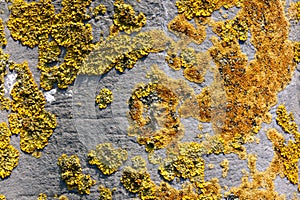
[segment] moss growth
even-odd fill
[[[108,90],[110,89],[104,88],[102,89],[101,89],[99,93],[96,97],[96,100],[95,101],[98,105],[100,109],[105,109],[108,105],[112,103],[113,99],[113,95],[112,91]]]
[[[120,148],[116,149],[113,148],[111,143],[105,143],[97,145],[96,150],[91,150],[88,155],[89,161],[90,164],[95,165],[99,168],[103,174],[107,175],[111,175],[112,173],[116,172],[123,162],[127,160],[128,155],[126,151]]]
[[[62,156],[58,158],[58,160],[57,165],[60,167],[61,171],[61,177],[65,182],[67,185],[69,190],[77,189],[80,194],[89,194],[90,192],[90,187],[96,184],[95,180],[91,179],[90,175],[86,175],[82,173],[82,169],[81,167],[79,158],[75,155],[73,155],[69,157],[65,154],[62,155]]]
[[[16,149],[11,145],[10,144],[10,139],[11,133],[5,122],[1,122],[3,123],[0,123],[0,164],[0,177],[3,179],[11,175],[13,169],[18,165],[19,155],[19,153],[17,149]]]
[[[46,102],[42,92],[39,90],[37,85],[34,80],[27,63],[21,64],[15,64],[10,68],[17,72],[17,79],[11,92],[12,102],[12,111],[16,113],[9,114],[9,120],[10,128],[13,134],[20,134],[20,147],[22,151],[29,153],[33,153],[34,151],[43,149],[48,143],[48,140],[52,134],[56,126],[56,119],[54,115],[49,112],[45,110],[45,106]]]
[[[116,0],[114,4],[114,12],[115,12],[113,21],[114,25],[113,29],[117,29],[119,31],[123,31],[129,34],[133,32],[135,32],[140,31],[142,27],[146,24],[146,18],[144,14],[142,13],[137,14],[139,15],[135,15],[135,12],[131,5],[127,4],[124,3],[123,0]]]

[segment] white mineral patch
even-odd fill
[[[11,91],[15,82],[16,82],[17,74],[15,72],[11,72],[10,74],[10,72],[5,76],[4,85],[4,90],[6,94],[10,94]]]
[[[52,89],[52,90],[45,92],[44,91],[44,95],[46,99],[46,101],[49,103],[53,103],[51,102],[55,101],[55,97],[53,96],[56,92],[57,90],[56,89]]]

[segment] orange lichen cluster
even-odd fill
[[[240,199],[266,199],[283,200],[285,199],[284,195],[280,195],[279,193],[275,191],[274,181],[276,177],[276,172],[274,172],[273,168],[276,164],[275,162],[271,163],[270,167],[264,171],[261,172],[256,169],[256,162],[257,158],[256,155],[250,154],[248,157],[248,166],[250,170],[250,176],[247,172],[241,179],[241,183],[238,187],[234,187],[230,189],[230,192]]]
[[[300,183],[298,179],[298,163],[300,156],[300,134],[298,131],[298,127],[294,120],[292,113],[288,113],[283,105],[279,105],[277,111],[277,116],[276,121],[281,127],[284,132],[291,134],[294,138],[294,140],[285,141],[284,136],[278,132],[274,129],[270,129],[267,133],[269,139],[272,141],[277,158],[276,160],[278,173],[281,173],[281,176],[286,176],[290,182],[294,184],[298,184],[299,191],[300,189]]]
[[[96,150],[91,150],[88,154],[89,163],[93,165],[96,165],[101,172],[106,175],[110,175],[118,170],[118,168],[122,165],[124,161],[126,161],[128,156],[127,151],[120,148],[116,149],[113,148],[111,143],[105,143],[97,145]]]
[[[61,178],[65,181],[67,185],[69,190],[77,189],[80,194],[89,194],[90,192],[90,187],[96,184],[95,180],[91,179],[90,175],[86,175],[82,173],[82,170],[79,158],[75,155],[73,155],[69,157],[65,154],[62,155],[62,156],[58,158],[58,160],[57,165],[60,167],[61,171]]]
[[[200,83],[204,82],[204,76],[206,72],[206,70],[209,66],[209,56],[206,52],[196,53],[194,49],[192,48],[182,48],[178,57],[176,54],[176,52],[168,50],[168,55],[166,56],[166,60],[169,66],[170,67],[175,70],[180,70],[181,68],[185,68],[184,69],[183,73],[185,78],[191,82]]]
[[[59,88],[65,88],[72,83],[75,79],[80,66],[84,58],[93,48],[92,41],[92,32],[91,25],[82,22],[90,17],[84,13],[86,13],[86,7],[90,5],[91,0],[87,1],[74,1],[66,0],[62,1],[62,12],[55,14],[54,6],[53,6],[50,0],[41,0],[37,2],[28,3],[23,0],[13,0],[10,8],[11,14],[8,23],[8,27],[10,30],[13,38],[32,48],[38,45],[39,49],[39,63],[38,67],[41,71],[41,87],[47,90],[50,90],[55,82],[57,82]],[[60,48],[62,47],[66,48],[66,54],[63,61],[60,65],[50,66],[57,63],[60,52]]]
[[[266,2],[254,1],[248,2],[244,2],[242,10],[238,13],[247,19],[251,33],[251,39],[256,49],[256,59],[251,61],[248,65],[246,56],[242,53],[236,40],[229,44],[224,41],[214,41],[214,46],[210,50],[212,56],[216,64],[222,79],[225,88],[227,105],[226,110],[226,117],[222,131],[222,137],[228,141],[233,139],[234,135],[238,133],[242,136],[242,142],[246,142],[253,134],[258,132],[260,126],[263,121],[268,121],[268,111],[276,102],[276,94],[286,86],[291,79],[295,66],[293,62],[293,49],[292,43],[287,40],[288,34],[288,24],[284,12],[282,2],[276,0],[270,4]]]
[[[120,31],[124,31],[124,32],[129,34],[133,32],[137,32],[141,30],[141,29],[146,23],[146,18],[144,14],[142,13],[137,14],[139,15],[135,15],[135,12],[131,5],[127,4],[125,4],[123,0],[116,0],[114,4],[114,12],[115,12],[113,21],[114,25],[110,28],[113,34],[117,34],[119,30]]]
[[[163,148],[170,144],[173,141],[181,137],[183,133],[181,127],[180,120],[176,113],[176,108],[179,102],[177,97],[175,93],[164,85],[150,82],[146,85],[142,84],[137,87],[136,88],[133,93],[129,100],[129,109],[130,121],[131,125],[129,128],[128,135],[133,136],[137,136],[138,143],[145,145],[147,151],[151,151],[157,149]],[[155,111],[154,115],[150,114]]]
[[[18,165],[19,155],[19,151],[16,149],[11,145],[10,144],[10,140],[11,132],[7,126],[8,125],[4,122],[3,122],[1,123],[0,124],[0,178],[4,179],[6,177],[10,176],[11,173],[14,168]]]
[[[48,143],[48,140],[52,134],[56,126],[56,119],[54,115],[49,112],[45,110],[45,106],[46,102],[42,92],[38,89],[38,85],[34,81],[33,76],[29,68],[27,62],[22,64],[16,64],[12,65],[10,69],[16,71],[17,75],[17,79],[12,90],[11,89],[12,107],[11,109],[14,113],[9,114],[9,121],[10,129],[13,134],[20,134],[20,146],[21,150],[28,153],[32,153],[35,151],[43,149]]]
[[[197,44],[201,44],[206,37],[206,28],[204,25],[198,24],[197,23],[197,28],[193,27],[195,26],[189,22],[188,21],[184,16],[185,15],[177,15],[173,20],[169,22],[168,26],[169,30],[173,31],[175,34],[180,33],[178,34],[183,34],[188,37],[185,39],[190,39]]]

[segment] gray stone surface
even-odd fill
[[[71,200],[88,199],[97,199],[98,195],[97,186],[102,184],[110,188],[117,188],[114,194],[114,199],[119,200],[132,199],[137,196],[130,193],[123,188],[119,181],[123,167],[130,164],[130,158],[126,161],[119,171],[110,176],[105,176],[95,167],[88,164],[87,159],[87,153],[99,143],[110,142],[116,147],[121,147],[128,151],[129,158],[139,155],[147,160],[147,153],[144,151],[144,147],[139,145],[134,137],[127,136],[128,123],[127,118],[128,107],[127,102],[136,83],[148,82],[145,76],[151,65],[156,64],[171,77],[176,79],[183,78],[182,71],[172,71],[167,65],[164,60],[166,53],[150,54],[147,58],[139,60],[134,68],[122,74],[117,73],[114,69],[104,76],[88,76],[80,75],[73,84],[66,90],[57,89],[48,94],[53,101],[48,100],[46,109],[56,115],[58,125],[39,159],[20,151],[20,158],[18,167],[14,169],[10,177],[0,181],[0,193],[5,194],[8,200],[31,200],[36,199],[39,193],[46,193],[51,200],[56,195],[66,194]],[[64,153],[69,155],[74,154],[79,155],[84,173],[89,173],[97,181],[97,185],[91,188],[91,195],[80,195],[75,191],[69,191],[60,177],[59,169],[56,163],[59,156]],[[231,187],[239,185],[242,175],[242,169],[248,171],[247,160],[240,160],[237,155],[230,154],[226,155],[210,155],[204,157],[206,164],[214,164],[215,168],[205,170],[205,180],[217,177],[222,187],[226,186]],[[158,29],[164,30],[166,34],[175,40],[179,38],[167,30],[167,24],[176,14],[175,0],[142,0],[138,2],[134,0],[126,1],[134,6],[135,10],[144,12],[147,18],[147,23],[143,30]],[[258,154],[257,169],[261,171],[265,170],[273,158],[274,153],[271,142],[267,139],[265,130],[272,127],[279,128],[275,121],[276,106],[270,111],[273,116],[272,124],[264,124],[257,136],[260,140],[259,144],[253,143],[245,145],[248,153]],[[37,48],[32,49],[23,46],[9,36],[9,31],[6,27],[5,32],[9,43],[3,51],[10,54],[13,61],[20,63],[27,61],[34,75],[35,81],[39,84],[39,72],[36,68],[38,55]],[[297,69],[291,82],[286,89],[278,94],[278,104],[284,103],[289,111],[294,112],[298,125],[300,118],[299,105],[300,73]],[[95,41],[99,40],[100,31],[107,37],[113,14],[113,1],[100,1],[107,6],[108,12],[98,21],[91,21]],[[104,87],[111,89],[114,95],[114,101],[106,110],[99,110],[95,104],[95,97],[98,91]],[[198,123],[195,119],[181,119],[185,127],[185,136],[181,141],[201,141],[196,137],[201,132],[197,129]],[[275,186],[278,192],[286,195],[286,199],[291,199],[294,192],[297,192],[297,187],[290,184],[287,180],[278,177],[275,182]],[[153,180],[158,184],[162,180],[157,171],[158,166],[151,164],[147,161],[147,166]],[[247,40],[242,46],[242,51],[248,55],[249,60],[254,59],[255,49]],[[0,17],[6,22],[9,15],[7,4],[4,0],[0,0]],[[219,163],[226,158],[230,161],[227,178],[222,178],[222,170]],[[195,90],[196,94],[200,93],[202,88],[210,84],[212,76],[207,74],[207,81],[201,85],[189,83]],[[299,25],[292,24],[291,29],[293,33],[289,38],[299,41]],[[201,51],[205,51],[213,44],[207,39],[200,45],[191,45]],[[12,136],[11,141],[12,145],[19,149],[19,136]],[[211,125],[203,123],[204,132],[212,132]],[[0,116],[1,121],[7,121],[7,113],[1,111]],[[172,181],[171,185],[179,189],[182,182]],[[213,17],[223,20],[221,13],[214,13]],[[230,10],[222,12],[228,14],[229,19],[234,16]],[[57,10],[60,10],[60,1],[54,1]],[[208,36],[214,35],[209,27],[207,31]],[[165,153],[162,149],[158,154],[163,157]]]

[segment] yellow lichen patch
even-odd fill
[[[91,179],[90,175],[86,175],[82,173],[82,169],[81,167],[79,158],[75,155],[73,155],[69,157],[65,154],[62,155],[62,156],[58,158],[58,160],[57,165],[60,167],[61,171],[61,177],[65,182],[67,185],[69,190],[77,189],[80,194],[89,194],[90,192],[90,187],[96,184],[95,180]]]
[[[200,181],[194,179],[192,183],[185,184],[181,190],[174,189],[167,183],[163,181],[158,186],[150,179],[150,175],[145,168],[138,168],[126,167],[124,170],[121,178],[121,182],[125,188],[129,191],[133,193],[138,193],[140,199],[164,199],[168,200],[197,199],[221,199],[221,188],[216,178],[212,180],[206,182],[202,180]]]
[[[222,168],[222,177],[225,178],[227,176],[229,168],[229,163],[228,159],[224,159],[220,164],[220,165]]]
[[[11,67],[11,70],[15,70],[17,73],[17,79],[11,91],[12,103],[12,111],[16,113],[9,114],[9,120],[10,128],[13,134],[20,134],[20,147],[23,151],[28,153],[32,153],[36,150],[41,150],[48,144],[48,140],[52,134],[53,130],[56,126],[56,119],[54,115],[45,110],[45,106],[46,102],[42,92],[39,90],[37,85],[34,80],[27,63],[21,64],[16,64]]]
[[[0,195],[0,200],[6,200],[6,199],[5,195],[1,194]]]
[[[294,45],[294,60],[296,63],[300,63],[300,42],[295,42]]]
[[[4,27],[1,17],[0,20],[0,47],[3,46],[4,46],[8,43],[7,42],[4,32]]]
[[[12,171],[18,164],[19,157],[19,153],[17,149],[16,149],[11,145],[10,144],[10,139],[11,133],[5,122],[1,122],[3,123],[0,123],[0,176],[3,180],[6,177],[10,176],[10,175]]]
[[[58,198],[58,200],[69,200],[69,198],[65,195],[60,195]]]
[[[207,17],[211,15],[214,10],[218,9],[217,6],[219,0],[180,0],[176,2],[176,4],[179,13],[183,13],[186,18],[190,20],[195,17]]]
[[[123,0],[116,0],[114,4],[114,12],[115,12],[113,21],[114,25],[113,29],[116,29],[120,31],[123,31],[129,34],[133,32],[135,32],[140,31],[142,27],[146,24],[146,18],[144,14],[142,13],[137,14],[139,15],[135,15],[135,12],[131,5],[127,4],[125,4]]]
[[[22,0],[13,0],[10,9],[11,13],[8,23],[8,27],[11,31],[12,36],[15,40],[19,40],[25,45],[32,47],[39,45],[39,63],[38,67],[41,71],[41,87],[49,91],[57,81],[59,88],[65,88],[75,80],[79,67],[81,64],[85,55],[91,51],[93,47],[92,43],[92,34],[91,25],[82,22],[90,18],[86,14],[86,8],[92,1],[77,1],[63,0],[62,3],[63,8],[61,12],[56,14],[50,0],[40,0],[42,1],[28,3]],[[58,66],[50,67],[52,63],[58,61],[58,57],[60,53],[59,47],[65,47],[67,51],[63,62]]]
[[[21,41],[23,45],[26,45],[32,48],[37,45],[38,45],[39,41],[44,40],[48,40],[48,35],[51,31],[52,20],[54,16],[55,12],[54,7],[51,3],[51,0],[41,0],[37,2],[33,2],[29,3],[23,0],[13,0],[12,3],[13,3],[9,8],[11,12],[9,20],[7,25],[11,32],[12,37],[16,40]]]
[[[187,179],[187,178],[198,177],[202,180],[204,180],[204,169],[205,165],[204,161],[201,157],[205,150],[204,151],[203,145],[193,142],[189,143],[180,143],[178,148],[180,152],[177,152],[173,151],[169,153],[170,155],[165,159],[163,161],[159,168],[159,172],[166,180],[170,181],[174,179],[176,177]]]
[[[112,103],[113,99],[113,95],[112,91],[108,90],[110,89],[104,88],[102,89],[101,89],[99,93],[96,97],[96,100],[95,101],[98,105],[100,109],[105,109],[108,105]]]
[[[120,35],[108,38],[108,40],[101,42],[97,44],[94,50],[86,57],[84,62],[80,69],[79,73],[84,74],[93,74],[97,75],[106,73],[114,67],[118,71],[123,73],[125,69],[129,69],[133,68],[138,59],[148,55],[151,52],[156,52],[164,50],[166,41],[155,40],[158,34],[162,34],[162,31],[153,31],[141,32],[136,35],[131,37],[126,35]],[[165,35],[161,35],[161,37],[165,38]]]
[[[10,108],[11,104],[10,99],[4,96],[5,92],[4,87],[4,78],[7,73],[7,67],[11,65],[12,63],[8,60],[9,56],[8,54],[4,54],[3,50],[1,48],[0,50],[0,110],[4,110],[4,109],[8,111]]]
[[[47,200],[47,195],[43,193],[40,193],[37,199],[38,200]]]
[[[95,17],[99,15],[99,14],[103,14],[102,15],[106,13],[106,9],[105,5],[101,4],[99,4],[99,5],[95,7],[92,11],[93,18],[94,17]]]
[[[112,189],[111,191],[110,189],[105,187],[102,185],[100,185],[98,189],[100,193],[99,196],[99,200],[112,200],[112,195],[113,197],[112,193]]]
[[[247,22],[245,18],[246,17],[240,17],[240,16],[230,20],[226,20],[225,22],[217,22],[214,26],[214,32],[218,34],[221,38],[224,41],[228,43],[232,41],[237,39],[241,41],[246,41],[248,37],[248,30],[249,30]]]
[[[294,134],[296,134],[298,127],[294,119],[293,113],[288,113],[284,105],[279,105],[276,112],[277,115],[276,120],[277,124],[287,133]]]
[[[190,39],[197,44],[201,44],[206,37],[206,27],[199,24],[196,29],[194,26],[194,25],[187,21],[185,17],[182,15],[178,15],[170,22],[169,22],[168,26],[169,30],[170,30],[176,33],[183,34],[189,38],[187,39]]]
[[[128,156],[127,151],[120,148],[116,149],[113,148],[111,143],[105,143],[97,145],[96,150],[91,150],[88,154],[89,163],[93,165],[95,165],[100,169],[102,173],[106,175],[110,175],[118,170],[118,169],[122,164],[125,160],[126,161]]]

